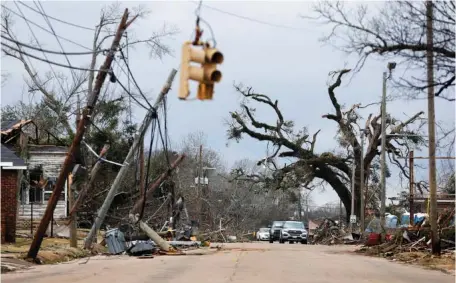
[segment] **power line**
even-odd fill
[[[129,96],[130,97],[139,105],[146,110],[148,110],[151,108],[148,108],[141,103],[134,95],[130,93],[124,85],[116,78],[114,73],[111,72],[110,75],[113,76],[114,76],[115,80],[121,87]]]
[[[24,47],[43,52],[52,54],[61,55],[66,55],[70,56],[79,55],[89,55],[96,54],[109,51],[108,49],[105,49],[97,51],[76,52],[65,52],[52,50],[44,49],[15,40],[6,36],[2,34],[1,36],[2,38]]]
[[[28,19],[24,16],[18,14],[18,13],[2,4],[1,7],[7,10],[26,21],[26,22],[31,24],[35,26],[48,33],[53,34],[52,32],[38,24]],[[59,35],[58,36],[59,38],[66,41],[78,46],[87,50],[93,50],[76,42],[66,38]]]
[[[136,80],[133,75],[128,63],[127,62],[125,58],[125,56],[122,50],[123,49],[119,49],[121,54],[121,57],[124,62],[126,67],[127,67],[128,72],[131,77],[132,80],[138,90],[140,94],[144,99],[150,108],[154,108],[149,102],[144,94],[140,88]]]
[[[35,9],[34,8],[29,6],[21,1],[16,1],[20,4],[35,12],[47,17],[54,20],[71,26],[76,27],[87,30],[93,31],[97,30],[95,28],[91,28],[68,22],[51,16],[45,13]]]
[[[94,69],[82,68],[78,67],[70,66],[62,64],[48,60],[32,55],[28,53],[15,48],[5,43],[2,43],[2,45],[7,47],[14,51],[18,52],[32,58],[51,64],[62,67],[77,70],[86,71],[105,72],[109,72],[109,70],[105,70],[99,69],[100,70]]]
[[[210,6],[207,5],[207,4],[202,4],[201,5],[207,8],[218,12],[224,14],[228,15],[245,20],[253,22],[260,24],[267,25],[272,27],[286,29],[303,31],[308,30],[308,29],[278,24],[276,24],[261,20],[252,18],[250,17],[240,15],[230,12],[226,11]],[[194,1],[190,1],[192,2],[199,5],[201,3]]]
[[[58,78],[57,79],[57,75],[51,64],[49,64],[50,68],[60,87],[63,93],[65,93],[65,90],[62,84]],[[28,22],[26,22],[27,25],[32,35],[35,40],[37,45],[41,48],[41,46],[38,39],[33,30]],[[22,11],[16,2],[14,2],[20,14],[25,18],[25,17]],[[46,53],[42,52],[46,60],[50,61],[49,60],[47,57]]]
[[[52,32],[58,43],[63,53],[65,51],[51,23],[49,19],[45,13],[44,9],[41,3],[41,2],[36,3],[36,1],[34,1],[35,6],[39,9],[40,7],[43,12],[42,16],[44,18]],[[77,81],[75,71],[72,69],[70,69],[73,79],[75,82]],[[69,66],[72,66],[70,61],[67,55],[64,55]],[[38,6],[39,3],[39,8]]]

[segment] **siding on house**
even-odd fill
[[[38,169],[42,170],[43,178],[48,180],[50,182],[54,183],[57,179],[63,164],[68,150],[68,148],[63,146],[45,145],[29,145],[28,154],[28,158],[26,161],[28,170],[33,170]],[[47,201],[51,195],[52,191],[48,189],[43,192],[43,204],[37,203],[33,204],[33,219],[40,219],[43,215],[47,205]],[[54,211],[54,219],[65,218],[67,215],[67,191],[65,186],[64,192],[61,197],[62,199],[58,201],[56,208]],[[28,193],[26,192],[25,201],[22,202],[19,211],[19,219],[30,219],[31,215],[31,206],[28,201]]]

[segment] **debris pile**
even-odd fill
[[[395,233],[390,238],[386,238],[386,242],[378,245],[374,245],[370,247],[366,246],[362,247],[359,252],[393,258],[397,255],[404,253],[421,253],[430,254],[431,248],[431,242],[430,238],[431,234],[430,227],[428,220],[425,218],[412,227],[397,229]],[[448,210],[440,214],[438,218],[438,223],[440,235],[440,246],[443,254],[452,254],[454,258],[455,242],[455,238],[454,213],[454,209],[450,211]]]
[[[359,242],[360,237],[358,233],[349,233],[344,226],[331,219],[327,218],[316,228],[313,237],[311,244],[316,244],[329,245],[342,244],[355,244]]]

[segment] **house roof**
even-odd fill
[[[19,170],[26,169],[26,165],[24,161],[19,157],[11,150],[5,146],[6,145],[1,144],[1,153],[0,151],[1,157],[1,161],[0,165],[2,169],[15,169]]]
[[[32,120],[21,120],[17,119],[19,120],[2,120],[1,123],[1,134],[8,134],[15,130],[32,122]]]

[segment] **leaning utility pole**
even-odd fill
[[[433,5],[432,1],[426,1],[426,11],[427,57],[428,104],[428,116],[429,156],[429,175],[430,197],[430,214],[431,236],[431,240],[432,254],[436,255],[440,255],[441,252],[440,247],[440,242],[437,224],[437,217],[436,182],[436,162],[435,153],[436,149],[435,138],[435,126],[434,83],[434,74],[433,67],[434,63],[433,52]]]
[[[94,223],[86,239],[84,247],[85,249],[89,249],[96,234],[104,220],[119,187],[124,179],[129,167],[138,148],[150,124],[157,114],[155,109],[159,106],[163,99],[170,89],[175,76],[178,70],[173,69],[170,74],[166,82],[157,98],[153,108],[148,111],[140,127],[139,132],[135,137],[132,146],[131,146],[122,166],[117,175],[98,213]]]
[[[83,116],[78,125],[77,130],[62,167],[56,182],[55,187],[52,193],[45,211],[28,252],[27,257],[35,259],[37,257],[44,235],[49,224],[61,193],[62,193],[65,183],[71,168],[76,150],[79,146],[84,134],[86,130],[85,126],[90,119],[92,113],[97,101],[102,87],[108,72],[110,69],[116,51],[117,51],[122,35],[129,25],[134,21],[136,17],[127,22],[128,16],[128,9],[125,9],[113,41],[110,50],[105,59],[104,63],[101,67],[98,73],[93,91],[88,98],[86,107],[83,112]]]

